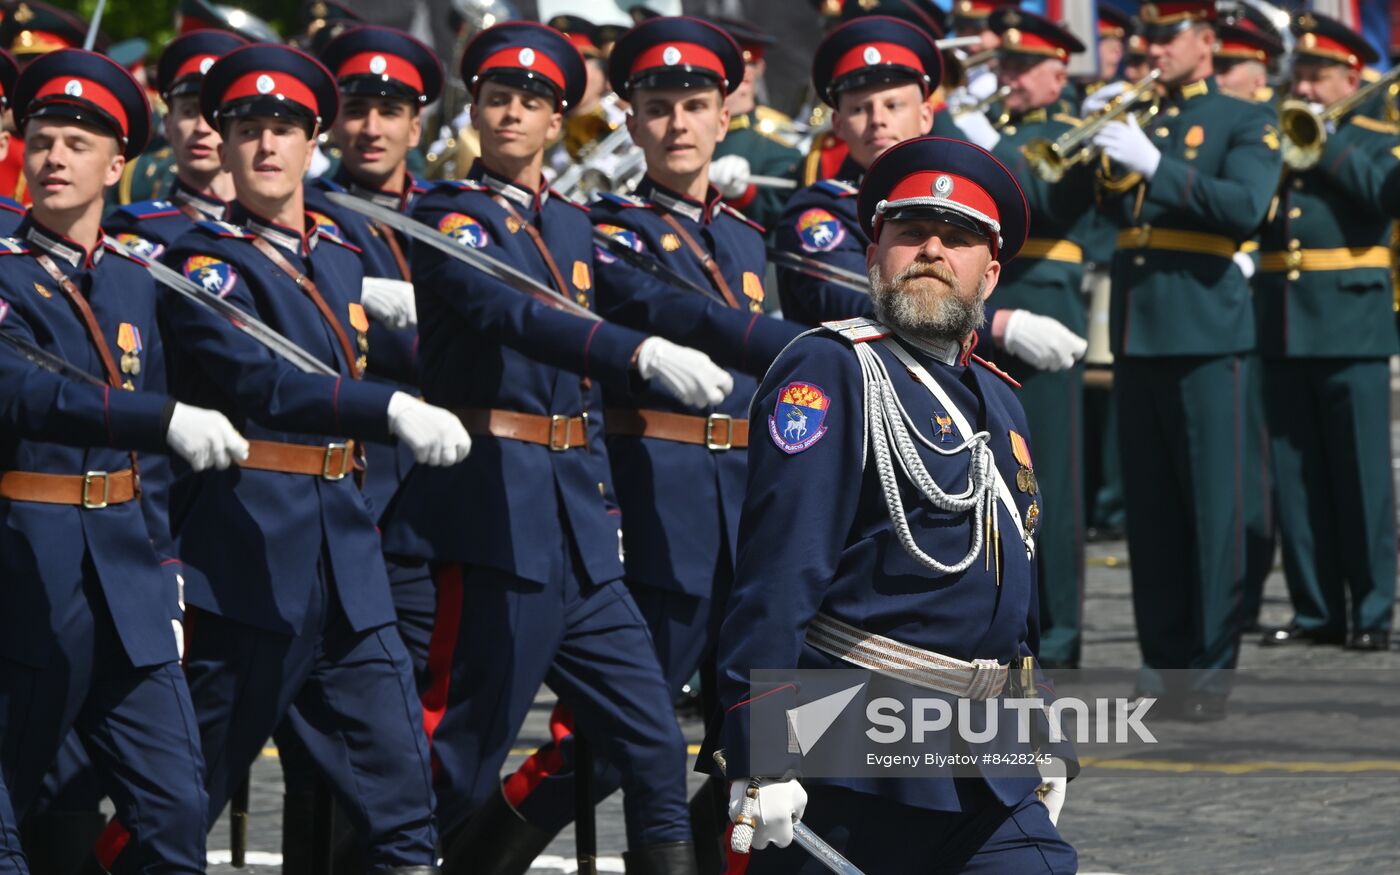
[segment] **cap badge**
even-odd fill
[[[952,192],[953,186],[953,182],[950,176],[946,175],[940,175],[935,180],[932,186],[932,191],[935,197],[946,198]]]
[[[208,71],[215,61],[214,57],[206,57],[199,63],[199,68],[201,75],[207,74]]]
[[[681,60],[681,53],[679,49],[674,46],[667,46],[663,52],[662,57],[663,62],[667,65],[677,65]]]
[[[84,91],[82,85],[77,79],[71,79],[64,85],[64,91],[65,95],[73,97],[80,97]]]
[[[882,57],[880,51],[874,46],[869,46],[865,48],[862,58],[865,64],[870,65],[880,64]]]
[[[376,75],[382,75],[387,68],[387,63],[384,57],[380,55],[374,55],[369,62],[369,68],[371,72]]]
[[[272,77],[266,74],[263,74],[258,76],[255,82],[255,87],[259,94],[268,94],[272,92],[275,87],[275,83]]]
[[[1003,21],[1008,27],[1017,27],[1021,24],[1022,18],[1014,9],[1004,14]]]
[[[518,55],[518,60],[521,65],[525,67],[532,67],[536,59],[536,53],[532,48],[526,47],[521,49]]]

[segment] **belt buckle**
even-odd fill
[[[571,431],[572,425],[571,416],[554,414],[550,416],[549,437],[548,448],[553,452],[563,452],[573,448]],[[563,425],[563,437],[562,442],[558,439],[560,425]]]
[[[100,509],[105,508],[109,505],[110,491],[110,476],[108,472],[98,471],[87,471],[83,478],[81,504],[84,509]],[[91,500],[91,487],[99,478],[102,485],[101,499],[97,501]]]
[[[321,475],[323,479],[334,482],[343,479],[346,475],[350,467],[350,460],[351,454],[346,443],[331,443],[325,446]],[[341,463],[339,472],[332,470],[332,460],[337,450],[341,451]]]
[[[1143,225],[1137,229],[1136,244],[1137,248],[1148,248],[1152,235],[1152,229],[1150,225]]]
[[[1286,268],[1291,271],[1300,269],[1303,262],[1303,253],[1298,250],[1290,250],[1285,253],[1284,259]]]
[[[708,416],[705,423],[705,445],[708,450],[715,451],[727,451],[732,449],[734,432],[733,419],[730,415],[715,413]],[[722,422],[726,423],[725,439],[722,443],[714,440],[715,423]]]

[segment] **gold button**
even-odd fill
[[[597,486],[600,496],[606,496],[606,490],[604,482],[598,482]]]
[[[1297,239],[1290,240],[1288,245],[1290,250],[1297,250],[1301,248],[1301,242]]]
[[[1290,219],[1295,219],[1300,217],[1302,213],[1301,208],[1297,207],[1292,207],[1289,211],[1288,215]]]
[[[1145,257],[1142,255],[1138,255],[1134,257],[1133,262],[1134,265],[1140,267],[1145,265]]]
[[[1004,135],[1015,135],[1017,131],[1016,127],[1011,125],[1007,125],[1003,130]]]
[[[1296,190],[1300,190],[1303,188],[1304,184],[1303,180],[1300,178],[1295,178],[1292,183],[1293,188]]]
[[[1179,107],[1173,106],[1166,109],[1166,115],[1169,117],[1177,117],[1180,113]]]
[[[1300,272],[1297,270],[1289,270],[1286,276],[1289,281],[1294,281],[1298,280],[1300,276]]]
[[[1168,136],[1170,132],[1168,128],[1164,126],[1159,126],[1154,132],[1157,137],[1162,138]]]

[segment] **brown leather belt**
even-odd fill
[[[249,440],[249,458],[237,464],[242,468],[321,477],[329,481],[342,480],[354,467],[355,444],[353,440],[316,446],[259,440]]]
[[[733,448],[748,448],[748,419],[735,419],[726,414],[712,414],[708,416],[695,416],[651,410],[607,409],[605,413],[605,430],[607,434],[645,437],[703,446],[713,451],[726,451]]]
[[[83,475],[63,475],[18,471],[0,472],[0,498],[18,501],[79,506],[88,509],[98,509],[131,501],[137,494],[137,479],[133,470],[129,468],[118,472],[90,471]]]
[[[588,442],[586,413],[580,416],[530,414],[496,409],[459,409],[454,411],[470,435],[477,436],[491,436],[544,446],[555,452],[587,447]]]

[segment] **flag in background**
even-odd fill
[[[1389,69],[1391,49],[1393,44],[1391,7],[1394,0],[1313,0],[1308,6],[1315,12],[1336,19],[1363,34],[1380,56],[1380,61],[1374,66],[1383,71]]]
[[[1070,76],[1096,78],[1098,73],[1097,50],[1097,12],[1095,0],[1022,0],[1021,9],[1041,15],[1050,20],[1064,25],[1087,47],[1085,52],[1071,56],[1068,66]]]

